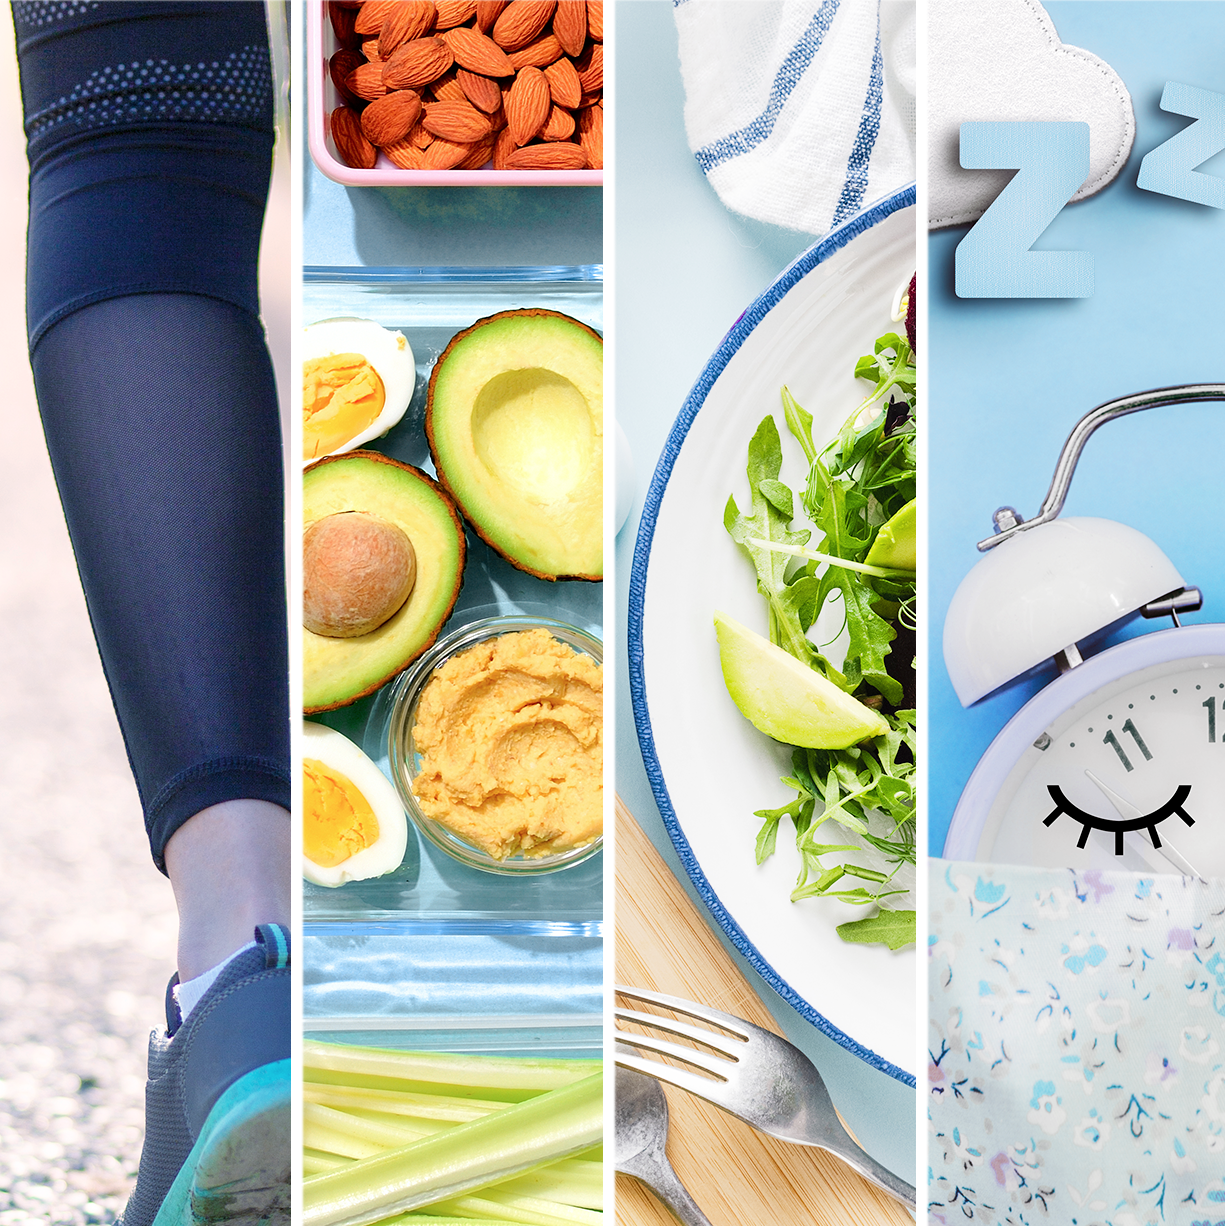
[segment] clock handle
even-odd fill
[[[1197,384],[1146,391],[1101,404],[1083,416],[1074,427],[1061,451],[1049,489],[1038,514],[1029,520],[1023,520],[1009,507],[996,512],[996,534],[978,543],[978,551],[986,552],[1018,533],[1055,519],[1062,510],[1077,462],[1086,443],[1095,430],[1107,421],[1147,409],[1203,401],[1225,401],[1225,384]]]

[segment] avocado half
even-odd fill
[[[602,579],[603,485],[602,340],[595,331],[568,316],[540,308],[498,313],[457,334],[438,359],[429,382],[426,425],[431,452],[439,477],[481,538],[518,568],[543,579],[577,578],[596,581]]]
[[[368,633],[354,637],[329,637],[304,629],[303,678],[304,710],[309,714],[338,708],[374,692],[431,646],[452,611],[460,589],[466,553],[463,524],[449,496],[424,472],[376,452],[360,450],[323,459],[308,467],[303,474],[304,529],[330,515],[357,510],[398,526],[411,541],[416,558],[416,579],[406,602],[386,621]]]

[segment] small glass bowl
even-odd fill
[[[420,758],[412,736],[422,692],[437,668],[446,661],[481,642],[503,634],[540,628],[547,629],[554,637],[602,664],[602,644],[598,639],[575,626],[540,616],[506,615],[474,621],[444,637],[409,667],[393,684],[388,739],[389,769],[407,813],[423,836],[454,859],[470,867],[501,875],[535,875],[553,872],[579,864],[602,850],[602,836],[581,847],[539,856],[516,855],[501,860],[463,840],[444,825],[422,812],[410,786],[420,768]]]

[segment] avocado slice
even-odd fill
[[[303,476],[304,528],[329,516],[356,510],[398,527],[411,542],[416,560],[415,582],[406,600],[392,616],[370,632],[353,637],[329,637],[304,629],[303,678],[304,708],[308,714],[335,709],[370,694],[400,672],[431,645],[451,613],[460,588],[467,547],[462,522],[449,496],[424,472],[376,452],[358,450],[320,460],[306,469]]]
[[[804,747],[831,749],[847,748],[888,731],[888,724],[879,714],[776,645],[718,611],[714,616],[724,682],[737,707],[759,730],[784,743]]]
[[[865,559],[867,564],[901,570],[917,570],[917,500],[911,500],[881,526]]]
[[[478,534],[517,568],[544,579],[602,579],[603,498],[602,339],[591,328],[563,314],[540,308],[498,313],[455,335],[436,363],[429,382],[426,423],[431,452],[438,475]]]

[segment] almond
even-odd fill
[[[348,167],[360,169],[372,169],[377,159],[376,149],[362,133],[359,116],[350,108],[345,106],[334,109],[330,117],[330,127],[333,141],[341,159]]]
[[[495,138],[492,136],[472,146],[471,151],[465,159],[457,165],[455,169],[466,170],[473,170],[482,168],[491,158]]]
[[[476,28],[481,32],[486,34],[490,31],[503,10],[507,7],[509,0],[478,0],[476,8]]]
[[[510,54],[509,58],[515,70],[529,66],[542,68],[552,63],[562,56],[562,46],[553,34],[548,34],[525,47]]]
[[[421,123],[426,130],[441,138],[460,144],[476,143],[492,134],[493,129],[488,118],[466,102],[442,101],[426,104]]]
[[[383,67],[383,81],[388,89],[417,88],[431,83],[446,73],[453,63],[453,56],[447,44],[440,37],[432,36],[409,41],[399,47]]]
[[[470,145],[448,141],[444,138],[436,138],[423,153],[423,169],[453,169],[471,153]]]
[[[334,85],[344,102],[353,102],[357,96],[348,88],[347,79],[363,63],[357,51],[347,48],[342,48],[333,54],[329,61],[329,72]]]
[[[378,39],[370,39],[360,44],[360,52],[367,62],[373,63],[382,61],[383,57],[379,55],[378,44]]]
[[[506,157],[506,165],[508,169],[564,170],[585,168],[587,164],[586,156],[582,148],[576,144],[563,142],[556,142],[523,147],[515,150]]]
[[[580,84],[585,94],[596,93],[602,91],[603,85],[603,44],[596,43],[578,64]]]
[[[504,95],[503,100],[509,129],[516,144],[524,145],[538,133],[548,118],[552,106],[547,79],[539,69],[529,67],[520,70],[510,88]],[[530,3],[534,0],[519,0],[520,3]]]
[[[466,103],[466,96],[458,82],[454,72],[449,71],[432,84],[429,88],[433,101],[449,101]]]
[[[553,14],[556,0],[512,0],[508,6],[497,19],[492,30],[492,38],[500,46],[509,51],[516,50],[529,44],[543,31]]]
[[[405,170],[418,170],[423,169],[423,152],[406,139],[384,147],[382,151],[397,168]]]
[[[448,29],[443,37],[453,54],[456,62],[463,68],[483,76],[495,78],[513,76],[517,67],[502,49],[490,38],[474,29],[466,28]]]
[[[328,13],[336,39],[341,47],[354,47],[358,40],[355,29],[355,25],[357,13],[355,9],[337,4],[335,0],[330,0],[328,7]]]
[[[574,57],[581,53],[587,38],[588,24],[587,10],[584,0],[559,0],[553,20],[552,30],[567,55]]]
[[[403,43],[425,36],[433,29],[436,12],[434,0],[398,0],[394,9],[379,32],[378,53],[380,58],[386,59]]]
[[[384,23],[391,14],[398,0],[366,0],[358,11],[355,23],[355,32],[362,36],[378,35]]]
[[[440,31],[452,28],[466,23],[472,20],[475,15],[477,6],[476,0],[437,0],[437,7],[436,30]]]
[[[587,157],[589,168],[596,169],[603,169],[603,106],[599,105],[586,108],[579,112],[577,125],[580,136],[580,143]]]
[[[586,0],[588,30],[592,39],[598,42],[603,42],[603,5],[602,0]]]
[[[346,80],[347,87],[356,96],[367,101],[372,101],[386,94],[387,88],[383,80],[384,66],[380,63],[363,63]]]
[[[456,74],[457,81],[469,101],[480,110],[491,115],[501,106],[502,92],[498,84],[487,77],[460,68]]]
[[[541,138],[547,142],[568,140],[575,132],[575,119],[569,112],[553,105],[548,119],[540,132]]]
[[[508,128],[503,128],[497,135],[494,146],[492,160],[494,170],[504,170],[508,168],[507,163],[508,156],[517,149]]]
[[[434,139],[433,135],[426,130],[419,121],[408,135],[407,140],[416,148],[422,151],[430,145]]]
[[[361,114],[361,131],[374,146],[382,147],[404,140],[421,115],[422,106],[420,96],[412,90],[397,90],[371,102]]]
[[[568,109],[574,109],[579,106],[582,95],[582,89],[577,71],[570,59],[563,57],[543,69],[549,86],[552,102],[558,106]]]
[[[500,107],[496,111],[490,114],[489,118],[494,131],[499,133],[507,128],[507,122],[504,109]]]

